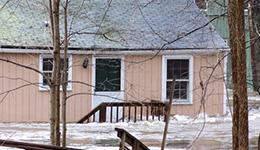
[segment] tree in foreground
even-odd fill
[[[230,37],[230,42],[232,62],[232,68],[233,90],[234,91],[233,98],[233,115],[232,122],[233,120],[232,133],[232,146],[233,150],[244,150],[248,149],[248,111],[247,94],[246,71],[246,60],[245,43],[244,20],[244,0],[229,0],[228,16],[228,20]]]

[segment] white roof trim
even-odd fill
[[[91,54],[96,55],[100,54],[105,55],[125,55],[129,54],[134,55],[152,55],[156,54],[160,55],[179,54],[209,54],[223,52],[230,51],[229,47],[228,49],[186,49],[168,50],[113,50],[92,50],[69,50],[68,53],[71,54]],[[51,50],[37,49],[26,49],[8,48],[0,48],[0,53],[28,53],[43,54],[47,54],[52,52]]]

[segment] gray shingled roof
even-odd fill
[[[214,48],[221,49],[229,47],[217,33],[211,24],[195,32],[176,41],[176,39],[195,29],[207,24],[208,20],[198,8],[193,0],[113,0],[109,4],[110,0],[71,0],[70,7],[70,31],[72,34],[70,42],[70,47],[90,48],[145,49],[158,49],[165,45],[164,48],[173,49],[195,49],[203,49]],[[52,41],[49,27],[46,27],[44,22],[49,21],[46,5],[46,0],[11,0],[5,7],[0,10],[0,45],[27,46],[51,46]],[[0,0],[0,7],[2,7],[7,0]],[[175,41],[169,45],[165,43]]]

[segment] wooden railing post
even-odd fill
[[[131,114],[131,106],[129,106],[128,109],[128,122],[130,122]]]
[[[114,122],[113,121],[113,106],[110,106],[110,123]]]
[[[106,105],[102,105],[99,112],[99,122],[106,122]]]
[[[154,120],[155,112],[154,102],[153,104],[151,101],[151,108],[152,120]]]
[[[134,110],[134,122],[138,121],[137,120],[137,107],[135,105]]]
[[[123,123],[125,119],[125,104],[123,104],[123,107],[122,118]]]
[[[140,119],[142,122],[143,118],[143,106],[142,104],[140,111]]]
[[[138,142],[135,140],[132,146],[132,150],[139,150],[138,147]]]
[[[146,119],[148,122],[149,117],[148,119],[149,115],[149,105],[147,105],[146,108]]]
[[[122,134],[120,145],[120,149],[118,150],[124,150],[125,148],[125,141],[126,135],[124,131]]]
[[[117,104],[116,111],[116,122],[120,121],[119,120],[119,106]]]

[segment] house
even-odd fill
[[[70,82],[68,86],[67,116],[68,122],[75,122],[100,103],[106,101],[118,100],[123,101],[145,101],[156,100],[166,102],[169,97],[169,87],[172,82],[172,76],[175,75],[176,81],[172,114],[194,115],[202,111],[201,104],[205,104],[205,112],[210,115],[224,114],[226,109],[224,80],[225,70],[225,54],[229,49],[226,43],[216,32],[214,28],[192,0],[115,0],[111,1],[97,0],[90,0],[84,1],[78,0],[70,2],[69,19],[70,38],[69,55],[69,78]],[[44,0],[10,1],[7,3],[1,0],[0,23],[0,58],[7,59],[39,70],[46,75],[51,75],[52,64],[51,45],[52,41],[47,6]],[[49,91],[44,78],[36,72],[8,63],[0,61],[0,97],[1,101],[0,110],[0,122],[47,122],[49,118]]]

